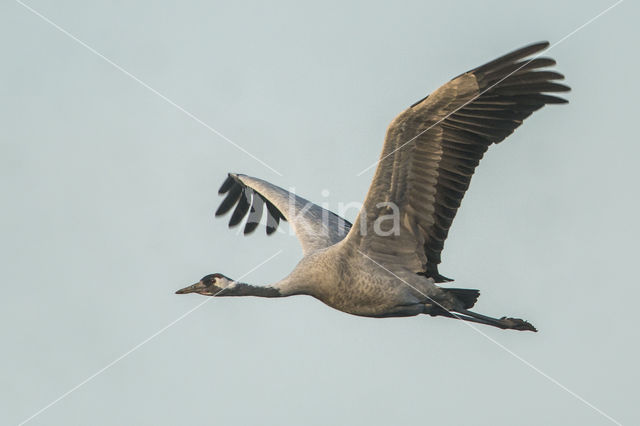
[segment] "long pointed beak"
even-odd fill
[[[206,286],[200,282],[197,283],[189,286],[176,291],[175,294],[184,294],[198,292],[204,290]]]

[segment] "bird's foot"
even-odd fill
[[[503,317],[498,321],[503,325],[505,329],[510,329],[522,331],[530,331],[537,332],[537,330],[532,324],[527,321],[517,318]]]

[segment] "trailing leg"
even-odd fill
[[[530,331],[537,332],[537,329],[532,324],[527,321],[517,318],[503,317],[499,319],[490,317],[461,308],[454,311],[456,312],[453,316],[468,321],[476,322],[497,327],[503,329],[509,329],[521,331]],[[457,313],[464,314],[459,316]]]
[[[426,303],[424,307],[423,313],[433,316],[444,316],[450,318],[492,326],[503,329],[509,329],[523,331],[530,331],[537,332],[536,328],[528,322],[523,319],[503,317],[499,319],[490,317],[473,312],[463,308],[459,308],[448,310],[444,309],[444,307],[434,304]]]

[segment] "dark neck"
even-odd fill
[[[218,296],[249,296],[266,297],[270,298],[275,297],[282,297],[282,295],[278,289],[271,286],[256,286],[245,283],[238,282],[234,285],[230,287],[224,289],[219,292]]]

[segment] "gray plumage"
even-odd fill
[[[547,41],[522,48],[458,76],[398,115],[389,126],[376,172],[361,211],[353,226],[343,218],[290,192],[260,179],[238,174],[230,174],[218,192],[226,195],[215,215],[222,215],[234,208],[229,225],[236,226],[248,215],[243,233],[249,234],[257,228],[265,210],[267,234],[275,232],[281,220],[289,222],[301,243],[304,256],[288,277],[270,286],[259,287],[233,281],[221,274],[212,274],[176,293],[198,293],[206,295],[280,297],[302,294],[310,295],[336,309],[356,315],[371,317],[410,316],[423,313],[460,319],[510,329],[536,331],[530,323],[516,318],[493,318],[469,311],[479,295],[479,290],[440,287],[436,284],[452,280],[441,275],[438,270],[446,237],[476,167],[490,145],[501,142],[531,114],[547,104],[567,103],[563,99],[547,93],[569,91],[568,87],[555,81],[564,78],[560,73],[543,69],[556,64],[551,58],[529,58],[548,47]],[[397,222],[387,219],[396,215]]]

